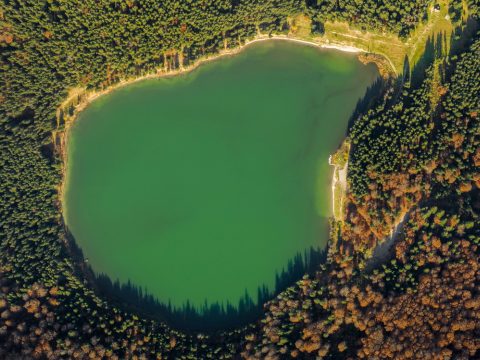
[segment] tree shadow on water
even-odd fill
[[[187,331],[212,331],[228,329],[244,326],[258,318],[262,313],[263,305],[277,294],[300,279],[305,274],[312,274],[326,258],[326,251],[318,249],[311,248],[302,254],[298,253],[288,262],[287,266],[275,275],[275,289],[270,289],[265,284],[258,287],[255,295],[249,293],[246,289],[244,294],[236,304],[215,302],[210,304],[206,302],[200,307],[195,306],[187,301],[183,306],[177,307],[159,300],[145,289],[136,285],[131,282],[121,283],[117,280],[113,282],[110,277],[104,274],[95,275],[95,282],[100,293],[116,300],[129,309],[166,322],[173,327]]]
[[[139,314],[145,317],[165,322],[175,328],[189,332],[211,332],[236,328],[247,325],[259,318],[263,310],[263,305],[279,293],[299,280],[306,274],[314,274],[320,265],[326,261],[326,249],[310,248],[302,253],[298,252],[281,271],[276,272],[274,289],[270,289],[267,285],[263,284],[257,288],[256,294],[251,294],[246,291],[237,304],[216,302],[210,304],[206,302],[200,307],[195,306],[187,301],[183,306],[177,307],[159,300],[146,289],[136,285],[130,281],[122,283],[118,280],[113,280],[108,275],[95,273],[84,257],[82,251],[75,241],[74,236],[67,230],[67,240],[70,256],[75,260],[76,270],[88,280],[95,291],[98,295],[109,299],[115,305],[125,310]]]
[[[380,76],[378,76],[376,80],[370,85],[367,88],[364,95],[357,102],[355,109],[350,117],[347,127],[347,135],[349,135],[350,131],[354,124],[356,120],[375,104],[378,100],[384,93],[389,83],[388,81]]]

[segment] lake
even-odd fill
[[[70,129],[68,147],[66,191],[64,197],[64,215],[68,227],[95,272],[107,274],[111,279],[140,286],[161,301],[179,307],[187,302],[196,307],[215,302],[237,304],[246,291],[255,299],[259,285],[274,289],[275,277],[295,255],[311,248],[325,248],[328,238],[328,218],[331,214],[331,170],[327,160],[344,138],[348,121],[359,99],[379,74],[375,66],[360,64],[355,55],[285,41],[273,40],[252,44],[235,56],[221,58],[204,64],[192,72],[172,77],[146,80],[123,87],[96,100],[83,111]]]

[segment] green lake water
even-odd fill
[[[328,164],[328,156],[335,151],[345,134],[348,120],[359,99],[378,74],[374,65],[362,65],[354,55],[282,41],[269,41],[251,45],[239,54],[204,64],[192,72],[175,77],[147,80],[124,87],[98,99],[82,112],[71,129],[68,146],[68,168],[64,208],[67,225],[94,271],[142,287],[162,301],[179,307],[188,301],[195,306],[219,301],[236,304],[246,291],[255,298],[259,285],[273,288],[276,272],[281,271],[296,254],[312,247],[325,247],[328,237],[327,219],[331,212],[331,169]]]

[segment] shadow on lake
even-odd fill
[[[327,255],[327,249],[311,248],[302,253],[298,252],[281,271],[276,272],[274,289],[269,289],[266,285],[262,285],[257,288],[256,294],[251,294],[246,291],[237,304],[216,302],[210,304],[206,303],[200,308],[191,305],[188,301],[182,307],[177,307],[159,300],[146,289],[136,285],[131,282],[121,283],[118,279],[113,280],[107,274],[96,274],[85,259],[82,250],[78,247],[72,234],[66,229],[69,248],[77,266],[77,270],[85,276],[99,295],[114,301],[114,304],[125,310],[140,314],[145,317],[165,322],[174,328],[186,331],[192,331],[211,332],[236,328],[247,325],[260,317],[265,303],[307,274],[314,274],[320,264],[325,262]]]

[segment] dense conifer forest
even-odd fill
[[[348,136],[352,145],[349,157],[347,202],[343,221],[333,223],[328,258],[313,275],[308,275],[266,303],[258,319],[241,328],[208,334],[183,332],[133,311],[95,290],[81,262],[76,261],[62,219],[60,199],[63,165],[57,134],[63,131],[65,114],[58,110],[71,88],[104,89],[125,78],[188,65],[200,57],[240,45],[259,33],[288,33],[291,15],[306,14],[312,21],[312,32],[321,34],[326,22],[346,22],[362,31],[394,33],[404,40],[428,17],[429,7],[437,3],[425,0],[316,0],[231,0],[168,1],[145,0],[1,0],[0,11],[0,358],[11,359],[128,359],[319,359],[472,359],[480,357],[480,35],[474,27],[480,4],[477,0],[453,0],[448,2],[450,18],[460,27],[448,47],[442,36],[427,44],[428,59],[419,66],[406,61],[405,72],[383,84],[381,92],[356,114]],[[472,27],[461,26],[468,14]]]

